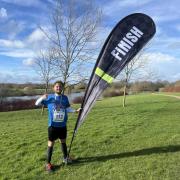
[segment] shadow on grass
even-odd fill
[[[62,164],[56,165],[53,164],[53,172],[58,171],[62,168],[66,166],[65,165],[61,163]]]
[[[53,167],[54,171],[55,171],[59,170],[62,166],[63,165],[53,165]]]
[[[154,154],[171,153],[180,151],[180,145],[172,145],[168,146],[160,147],[155,147],[144,149],[134,151],[130,152],[119,153],[117,154],[113,154],[102,156],[86,157],[82,158],[78,158],[73,164],[74,165],[76,165],[80,163],[93,162],[98,161],[102,161],[102,162],[115,159],[119,159],[123,158],[139,156],[145,156]]]

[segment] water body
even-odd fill
[[[34,96],[21,96],[7,97],[6,100],[8,101],[23,100],[28,100],[37,99],[42,95],[36,95]],[[69,99],[70,103],[74,98],[81,96],[84,96],[84,92],[80,92],[76,93],[72,93],[68,95],[67,95]]]

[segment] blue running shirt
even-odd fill
[[[47,99],[43,100],[41,103],[46,106],[48,107],[48,126],[59,127],[65,127],[68,119],[67,111],[66,108],[70,107],[69,101],[67,96],[63,95],[60,95],[58,96],[54,94],[49,94]]]

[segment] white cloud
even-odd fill
[[[146,58],[153,62],[154,63],[164,63],[176,61],[176,58],[168,54],[158,53],[145,53],[142,58]]]
[[[0,47],[5,48],[24,48],[25,46],[25,45],[22,41],[18,40],[11,40],[13,41],[10,40],[0,39]]]
[[[37,28],[38,29],[36,29],[27,37],[25,41],[27,45],[27,47],[28,47],[37,52],[40,50],[41,50],[48,47],[49,43],[48,39],[45,35],[41,30]]]
[[[174,80],[180,80],[180,73],[176,73],[178,74],[174,74],[173,77]]]
[[[157,74],[158,78],[164,80],[175,81],[179,79],[179,73],[180,65],[178,57],[173,56],[169,54],[157,53],[145,53],[142,58],[147,58],[147,61],[149,61],[149,68],[153,69],[151,70],[157,73],[154,74]]]
[[[30,58],[25,59],[23,60],[23,64],[27,66],[32,66],[34,63],[34,59]]]
[[[35,6],[42,5],[42,4],[40,0],[2,0],[3,2],[8,3],[9,3],[22,6],[33,6],[34,7]]]
[[[15,58],[33,58],[35,55],[33,51],[26,49],[21,49],[19,50],[14,50],[2,51],[1,50],[0,55],[2,55]]]
[[[110,16],[115,16],[113,15],[118,13],[119,15],[119,11],[123,10],[121,9],[127,7],[131,8],[135,6],[135,7],[139,7],[144,5],[147,4],[153,0],[142,0],[144,1],[136,0],[124,0],[118,1],[120,0],[116,0],[112,1],[109,1],[109,3],[107,3],[102,7],[103,9],[104,14]]]
[[[36,29],[31,33],[27,39],[28,42],[31,43],[35,43],[39,41],[44,40],[46,38],[44,33],[38,28],[39,29]]]
[[[180,16],[180,12],[178,8],[176,7],[179,5],[179,1],[177,0],[173,0],[173,2],[170,2],[166,0],[167,1],[160,2],[162,1],[160,1],[156,3],[152,4],[153,7],[147,11],[151,11],[152,16],[156,23],[167,23],[166,25],[166,28],[168,28],[168,26],[171,26],[175,23],[172,21],[179,21]],[[170,22],[168,23],[166,22]]]
[[[26,39],[22,40],[14,40],[0,39],[0,55],[16,58],[25,58],[27,59],[23,61],[23,64],[28,65],[32,65],[32,60],[29,59],[32,58],[33,58],[39,50],[46,46],[47,44],[47,42],[43,33],[40,29],[35,29]]]
[[[120,0],[122,1],[116,0],[115,3],[122,7],[123,6],[141,6],[146,4],[152,1],[153,0],[142,0],[144,1],[135,0],[131,1],[133,0]]]
[[[164,14],[156,15],[152,16],[152,17],[156,24],[157,23],[162,22],[160,23],[164,22],[171,21],[179,19],[180,16],[178,14],[174,14],[173,12],[173,15],[170,13],[166,14]]]
[[[120,18],[124,17],[124,16],[132,13],[139,12],[144,13],[150,16],[154,20],[156,24],[160,23],[171,22],[166,26],[172,25],[172,21],[179,20],[180,16],[180,12],[178,8],[176,7],[179,5],[179,1],[175,0],[171,3],[168,3],[170,2],[166,0],[162,2],[163,1],[159,1],[155,2],[152,0],[141,0],[143,1],[135,0],[115,0],[113,1],[109,1],[109,3],[104,4],[103,9],[104,14],[114,19],[117,17],[121,17]]]
[[[3,17],[1,18],[6,18],[7,16],[7,10],[5,8],[1,8],[0,11],[0,18]]]
[[[17,70],[17,68],[15,72],[12,71],[12,72],[1,71],[0,74],[0,83],[5,83],[3,82],[10,83],[25,83],[30,82],[39,83],[41,82],[39,77],[34,73],[32,73],[34,72],[27,69],[25,70],[26,69],[21,69]]]
[[[174,27],[179,31],[180,31],[180,24],[179,24]]]
[[[177,42],[171,42],[173,43],[169,44],[168,48],[173,49],[179,49],[180,47],[180,41],[175,41]]]
[[[8,37],[8,39],[15,39],[17,36],[18,35],[22,32],[27,28],[27,25],[25,21],[16,20],[10,19],[12,20],[9,20],[3,23],[1,23],[0,33],[2,33]]]
[[[1,79],[0,77],[0,83],[2,83],[6,82],[6,83],[12,80],[13,76],[13,75],[9,73],[5,73],[1,71],[0,74]]]

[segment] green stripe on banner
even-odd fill
[[[97,67],[95,71],[96,72],[94,73],[100,77],[101,77],[106,73],[98,67]]]
[[[113,83],[111,82],[115,79],[113,77],[105,73],[103,70],[98,67],[97,67],[95,71],[95,74],[102,78],[104,80],[109,83]]]

